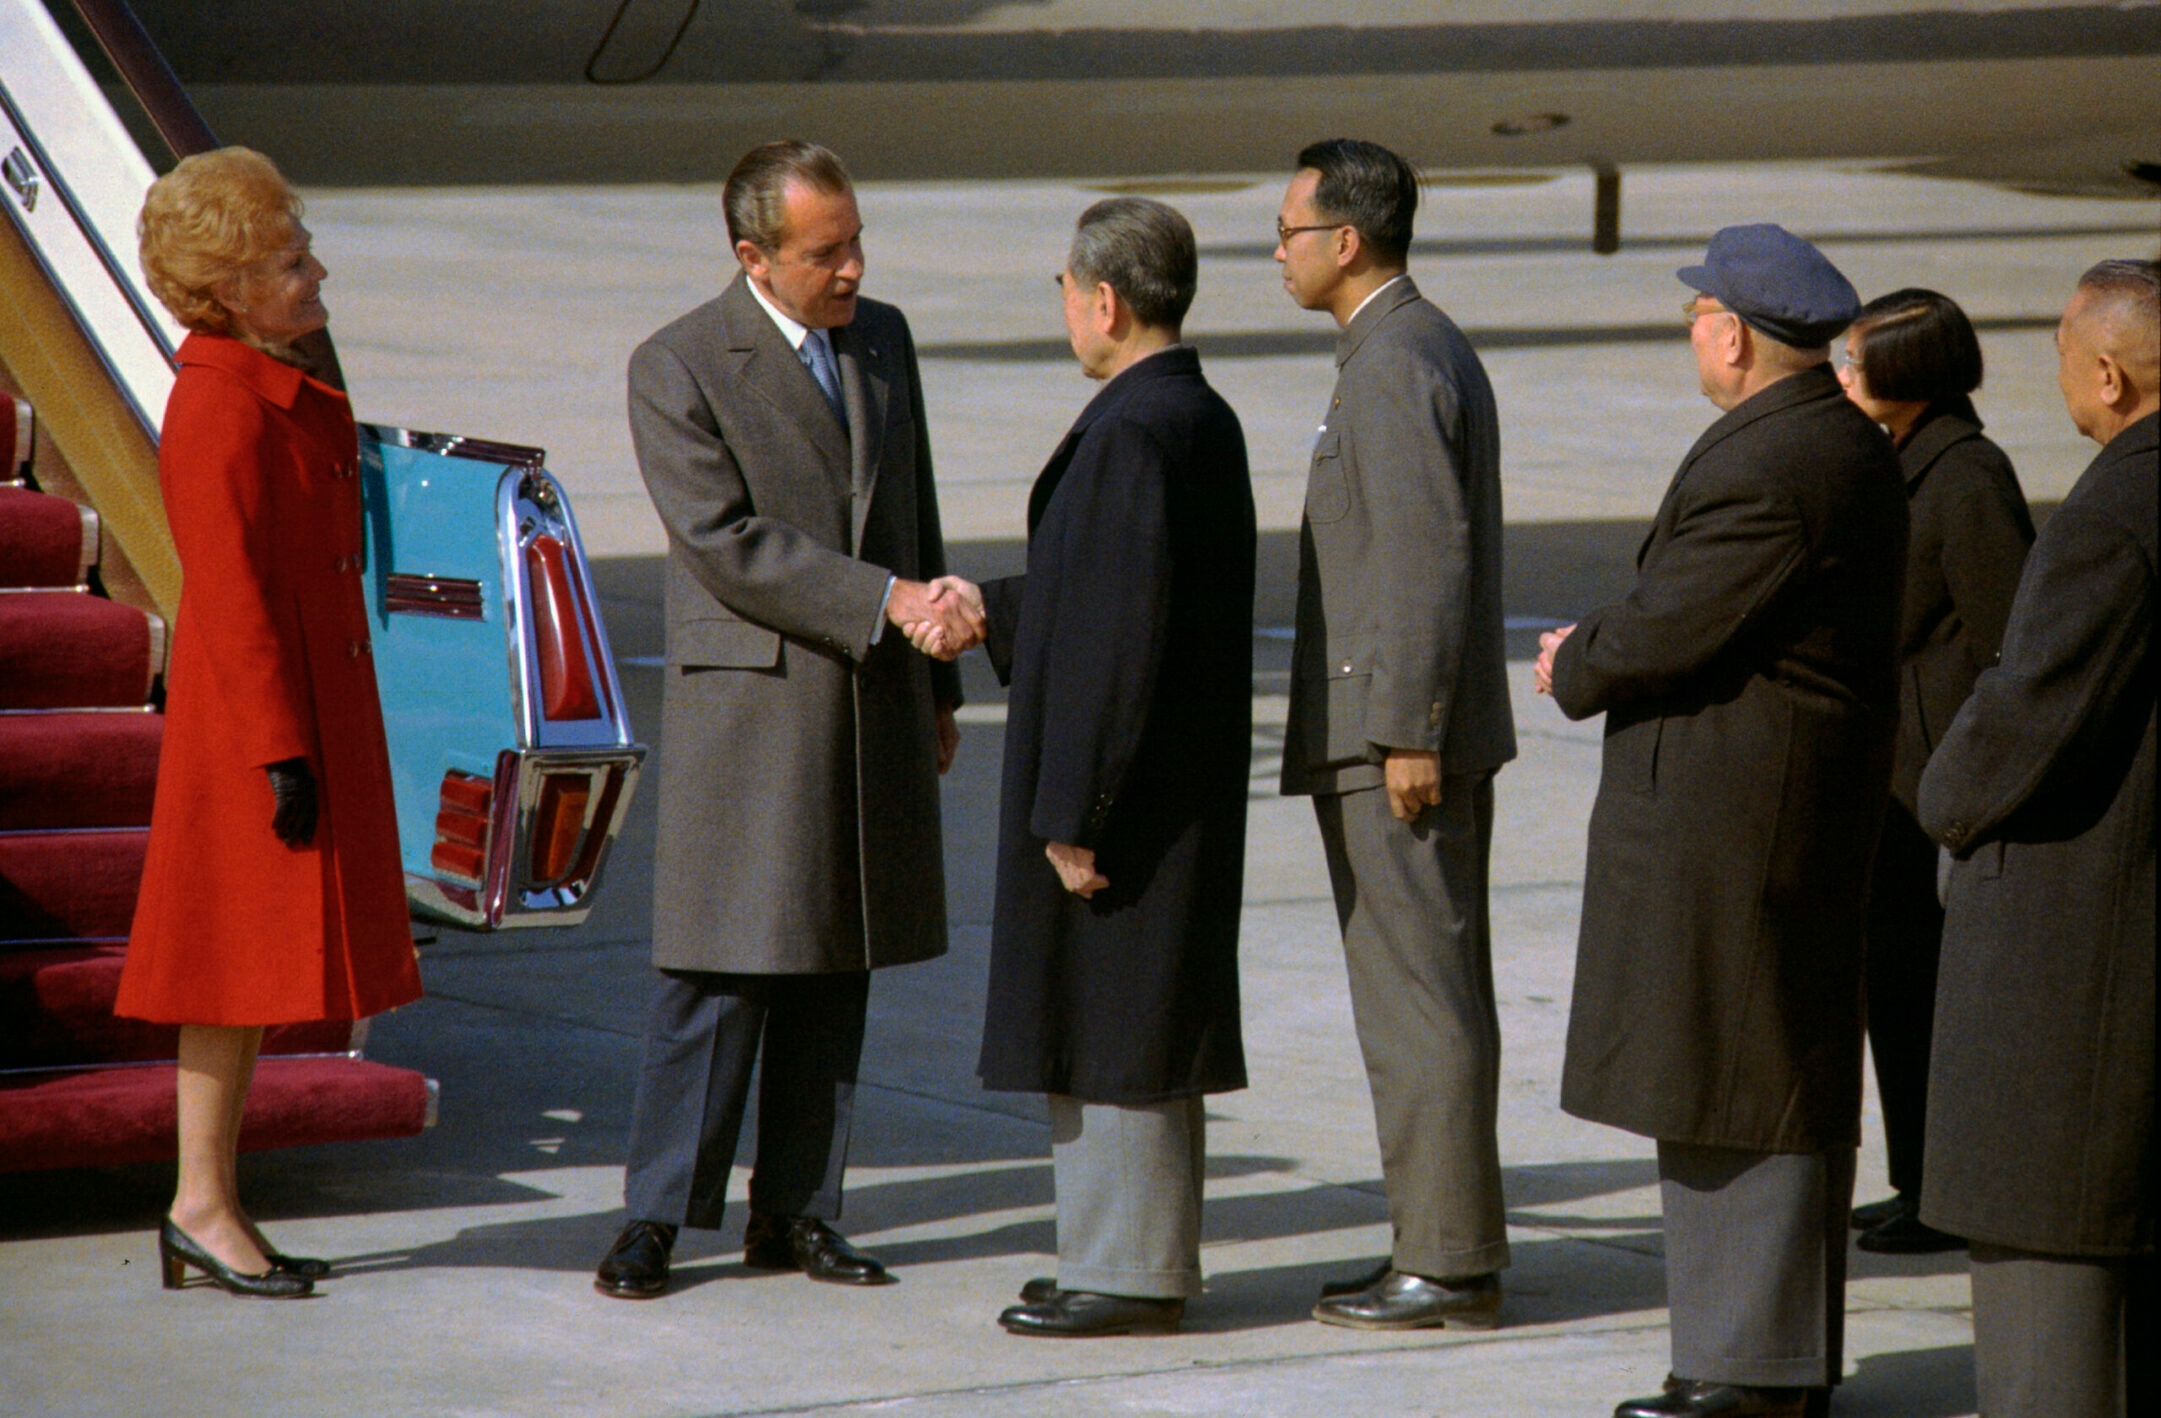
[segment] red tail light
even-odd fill
[[[436,827],[437,838],[430,854],[430,863],[439,871],[477,884],[482,880],[493,802],[493,784],[489,779],[453,770],[446,772],[441,786]]]
[[[554,536],[542,535],[534,538],[525,551],[536,646],[540,663],[542,711],[546,720],[587,720],[600,717],[595,641],[584,607],[570,576],[566,544]]]
[[[584,831],[587,807],[591,797],[591,779],[586,773],[549,773],[543,778],[533,820],[530,874],[536,884],[552,884],[569,875]]]

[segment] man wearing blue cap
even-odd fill
[[[1822,1413],[1841,1370],[1844,1263],[1861,1094],[1863,909],[1896,728],[1895,642],[1907,528],[1906,501],[1891,443],[1840,391],[1827,347],[1859,309],[1853,286],[1810,244],[1768,224],[1725,228],[1681,278],[1699,293],[1684,306],[1704,394],[1724,412],[1682,460],[1639,557],[1639,580],[1627,598],[1546,636],[1534,678],[1572,719],[1607,713],[1601,785],[1591,818],[1577,971],[1562,1088],[1564,1110],[1657,1140],[1666,1238],[1673,1371],[1662,1394],[1621,1403],[1615,1418],[1718,1418]]]

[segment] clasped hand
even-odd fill
[[[988,627],[981,592],[976,585],[956,576],[941,576],[928,583],[897,579],[888,601],[887,618],[902,630],[918,651],[948,662],[983,641]]]
[[[1540,652],[1533,665],[1533,686],[1537,693],[1549,695],[1553,694],[1553,677],[1555,658],[1561,646],[1577,627],[1573,623],[1565,626],[1543,632],[1540,637]]]

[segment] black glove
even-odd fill
[[[277,837],[289,847],[298,848],[308,845],[313,839],[318,816],[318,794],[316,782],[305,759],[296,757],[266,766],[275,802],[272,828]]]

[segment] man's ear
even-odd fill
[[[2112,355],[2104,352],[2096,356],[2093,369],[2093,377],[2098,387],[2098,393],[2103,406],[2113,409],[2135,401],[2136,395],[2123,367]]]
[[[1347,268],[1355,263],[1363,249],[1364,242],[1362,234],[1355,226],[1343,225],[1335,229],[1335,259],[1339,268]]]
[[[739,263],[746,272],[756,278],[765,279],[770,264],[765,253],[756,243],[746,239],[735,242],[734,251]]]
[[[1122,323],[1121,314],[1123,304],[1114,287],[1106,281],[1099,281],[1092,296],[1093,311],[1097,327],[1101,333],[1114,337]]]
[[[1754,333],[1747,324],[1736,316],[1727,332],[1722,338],[1722,353],[1727,363],[1737,367],[1749,362],[1754,338]]]

